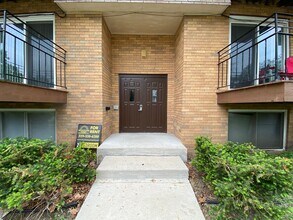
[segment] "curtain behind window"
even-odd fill
[[[231,141],[241,143],[251,143],[259,148],[266,149],[283,149],[283,141],[284,113],[238,113],[229,113],[228,124],[228,140]]]
[[[33,28],[28,28],[28,42],[34,46],[29,46],[27,51],[28,55],[28,67],[27,71],[29,80],[28,83],[34,85],[49,87],[53,87],[54,81],[54,76],[53,59],[52,57],[54,53],[53,48],[53,43],[49,41],[53,41],[53,21],[38,21],[36,22],[27,22],[28,25]],[[38,32],[45,37],[40,36],[35,32]],[[40,47],[40,50],[36,49]],[[47,38],[50,40],[45,39]]]
[[[231,88],[236,88],[253,85],[254,83],[255,74],[256,60],[255,48],[256,47],[251,47],[255,42],[255,32],[251,32],[243,37],[242,36],[253,29],[256,25],[246,24],[232,24],[231,29],[231,42],[235,42],[231,46],[231,56],[235,56],[231,59],[230,80]],[[250,47],[252,48],[248,49]]]

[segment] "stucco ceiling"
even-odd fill
[[[105,13],[104,17],[109,29],[112,34],[152,34],[171,35],[175,34],[181,22],[183,16],[179,14],[175,14],[168,16],[160,16],[148,14],[131,14],[119,16],[111,16],[118,13]]]
[[[210,15],[221,14],[226,9],[228,5],[192,4],[180,4],[170,3],[166,4],[152,3],[103,3],[91,2],[93,3],[85,2],[55,2],[68,14],[82,13],[97,14],[103,16],[112,34],[152,34],[171,35],[175,34],[179,26],[184,15]]]

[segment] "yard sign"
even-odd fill
[[[78,127],[77,132],[76,147],[89,148],[98,148],[101,138],[102,125],[86,124],[79,124]]]

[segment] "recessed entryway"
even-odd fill
[[[124,75],[120,75],[120,121],[120,132],[167,132],[167,75]]]

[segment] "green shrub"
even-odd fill
[[[279,153],[275,155],[272,156],[277,156],[286,158],[293,159],[293,151],[285,151],[280,153]]]
[[[66,144],[56,145],[53,142],[36,139],[18,138],[16,139],[6,139],[0,140],[0,180],[1,184],[0,193],[0,207],[7,209],[16,209],[20,210],[27,206],[34,207],[43,205],[48,206],[62,206],[66,197],[72,192],[72,184],[80,182],[89,181],[93,180],[95,175],[95,169],[88,164],[95,159],[95,154],[90,151],[79,148],[70,149]]]
[[[205,179],[212,188],[220,203],[216,208],[216,219],[283,219],[285,215],[292,216],[293,168],[293,160],[285,157],[281,157],[277,156],[273,157],[249,144],[238,144],[230,142],[226,144],[213,144],[209,138],[204,137],[200,137],[196,139],[197,146],[195,150],[196,157],[193,159],[192,163],[197,169],[205,174]]]

